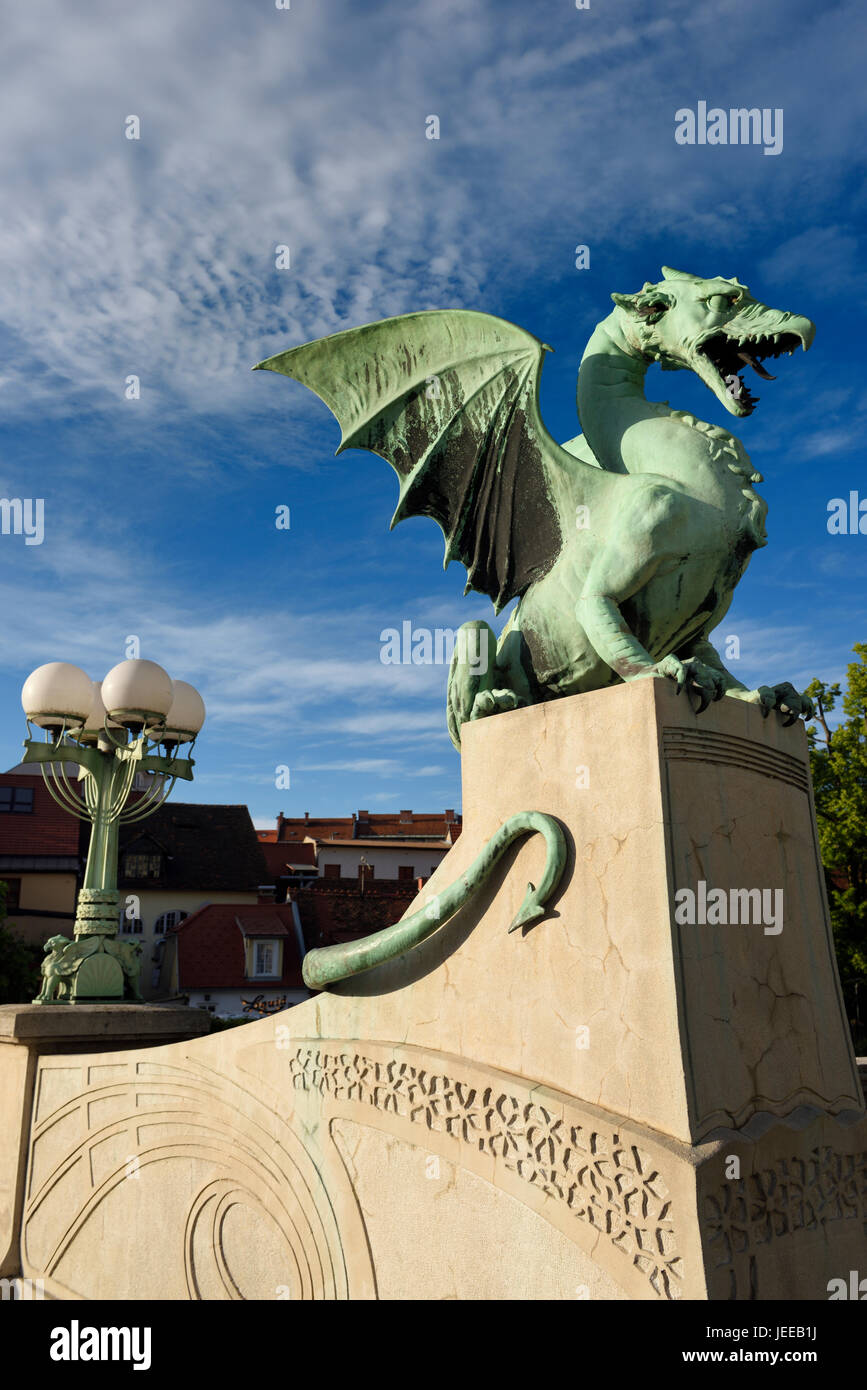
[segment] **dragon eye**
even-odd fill
[[[738,296],[729,296],[722,294],[716,294],[709,297],[707,303],[713,312],[722,313],[737,301]]]

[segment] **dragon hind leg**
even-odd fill
[[[464,623],[459,630],[449,673],[447,703],[448,730],[455,747],[460,750],[460,730],[463,723],[531,703],[530,687],[518,656],[521,636],[514,631],[506,635],[498,653],[496,636],[488,624],[482,621]]]

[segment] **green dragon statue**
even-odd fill
[[[766,307],[735,279],[704,278],[663,267],[663,280],[631,295],[613,294],[615,309],[596,327],[583,354],[576,399],[583,433],[561,446],[547,433],[538,410],[538,387],[546,344],[506,321],[474,311],[448,310],[413,313],[342,332],[271,357],[257,365],[292,377],[314,390],[335,414],[342,429],[341,448],[366,448],[384,457],[398,473],[401,491],[391,525],[413,514],[433,517],[445,534],[445,565],[457,558],[467,567],[467,587],[489,595],[497,612],[514,597],[519,600],[498,641],[488,624],[477,623],[481,660],[466,657],[471,644],[457,644],[449,676],[448,725],[457,748],[463,722],[520,706],[650,676],[664,676],[697,693],[699,710],[724,695],[779,709],[787,722],[812,714],[811,702],[788,682],[749,690],[726,669],[708,637],[722,620],[754,550],[766,545],[766,504],[752,486],[761,481],[741,443],[727,431],[644,397],[644,376],[650,364],[694,371],[733,416],[747,417],[757,402],[740,375],[747,368],[772,381],[761,360],[811,345],[815,329],[808,319]]]
[[[740,374],[746,366],[772,380],[761,361],[812,343],[811,321],[761,305],[737,279],[705,279],[663,267],[663,280],[632,295],[612,295],[616,308],[595,330],[585,350],[578,379],[578,415],[585,433],[559,446],[544,428],[538,408],[538,387],[546,344],[509,322],[473,311],[445,310],[405,315],[340,333],[267,359],[257,366],[293,377],[315,391],[336,415],[342,431],[341,446],[367,448],[391,462],[401,482],[392,525],[412,514],[436,519],[446,538],[445,565],[457,557],[468,569],[467,587],[489,595],[498,613],[513,597],[519,600],[498,641],[488,623],[473,623],[478,641],[457,643],[449,676],[448,725],[457,748],[463,723],[523,705],[651,676],[667,677],[698,694],[698,709],[725,695],[781,710],[786,723],[813,713],[811,702],[787,683],[750,690],[727,671],[708,637],[725,615],[753,551],[766,544],[766,505],[753,488],[761,479],[739,441],[731,433],[644,397],[644,376],[654,361],[665,370],[693,369],[733,416],[751,415],[756,401]],[[304,964],[305,983],[318,990],[388,961],[418,945],[467,903],[514,840],[538,832],[546,843],[546,863],[538,889],[532,884],[510,931],[540,920],[566,866],[565,840],[556,820],[539,812],[523,812],[504,823],[459,880],[402,921],[361,941],[308,952]]]

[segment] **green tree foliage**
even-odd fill
[[[847,691],[841,696],[840,683],[828,685],[815,679],[804,692],[815,701],[817,727],[809,727],[808,734],[821,854],[825,868],[838,963],[852,1011],[853,986],[860,980],[866,981],[859,989],[862,1016],[867,998],[867,643],[856,643],[853,649],[858,659],[847,667]],[[840,705],[844,718],[832,729],[828,718]]]
[[[11,1003],[29,1003],[39,991],[42,953],[38,946],[24,941],[7,926],[5,902],[7,889],[6,883],[0,880],[0,1004]]]

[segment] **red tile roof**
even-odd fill
[[[259,842],[272,879],[280,877],[288,872],[287,865],[294,867],[315,866],[315,845],[311,842],[287,843]]]
[[[316,840],[317,848],[340,847],[344,848],[348,847],[390,849],[449,850],[452,841],[441,839],[406,838],[398,837],[393,838],[376,837],[368,838]]]
[[[382,813],[363,813],[359,811],[355,825],[354,836],[360,838],[392,838],[457,839],[461,830],[461,817],[452,811],[433,813],[420,813],[409,811]]]
[[[264,844],[273,837],[276,842],[302,841],[309,836],[317,840],[395,837],[400,838],[449,839],[453,842],[460,835],[462,818],[451,810],[437,813],[418,813],[410,811],[379,813],[371,813],[365,810],[348,817],[338,818],[278,816],[276,829],[256,832]]]
[[[0,816],[0,855],[8,856],[15,855],[77,856],[79,852],[79,820],[70,812],[57,805],[44,783],[42,775],[37,771],[35,775],[13,774],[0,774],[0,784],[20,788],[31,788],[33,792],[33,811],[29,813],[3,812]]]
[[[329,879],[319,878],[304,886],[291,889],[291,898],[298,908],[307,949],[356,939],[391,925],[400,919],[418,892],[418,883],[400,880],[369,881],[362,895],[358,879]]]
[[[195,911],[172,932],[177,938],[179,990],[211,988],[252,988],[267,982],[268,987],[304,988],[301,972],[301,960],[291,904],[212,904]],[[262,981],[245,977],[245,931],[248,936],[271,937],[278,933],[283,939],[283,971],[279,980]]]
[[[278,913],[275,907],[268,911],[262,911],[254,914],[240,913],[236,916],[236,923],[246,938],[285,937],[295,932],[290,913],[289,922],[284,921]]]
[[[354,817],[340,818],[285,818],[280,815],[275,833],[276,842],[281,843],[294,841],[299,842],[308,837],[321,838],[330,838],[334,835],[351,838],[353,831]]]

